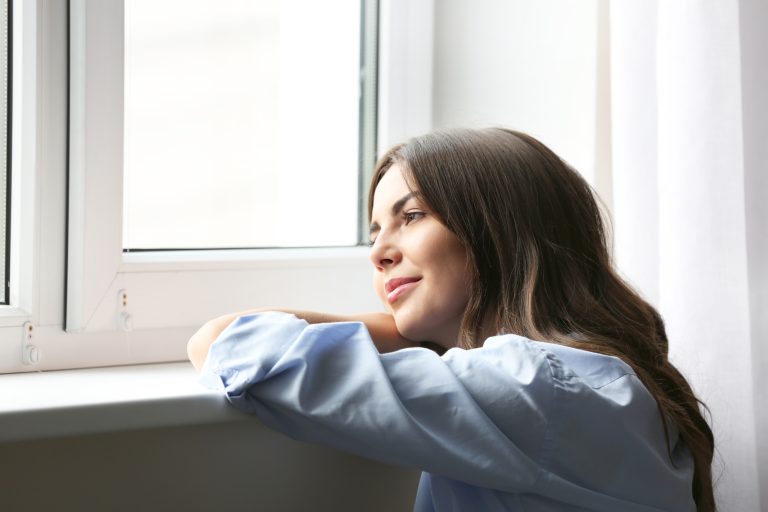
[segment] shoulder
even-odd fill
[[[625,377],[636,377],[634,370],[626,363],[619,358],[549,342],[536,341],[517,335],[508,334],[488,338],[481,349],[489,354],[500,355],[505,354],[511,357],[525,359],[529,361],[548,366],[552,372],[555,380],[573,383],[575,379],[581,384],[594,389],[602,388]]]
[[[563,443],[571,442],[578,446],[601,445],[607,439],[618,440],[628,435],[637,439],[650,438],[664,446],[661,419],[656,402],[630,366],[619,358],[551,343],[531,340],[518,335],[502,335],[489,338],[481,348],[467,351],[479,359],[497,361],[483,365],[493,364],[504,370],[494,375],[487,371],[477,378],[483,380],[494,378],[526,382],[525,388],[536,390],[538,406],[546,414],[547,427],[558,441],[559,450],[563,448]]]
[[[512,335],[491,337],[480,350],[504,351],[508,356],[523,358],[550,370],[553,391],[547,417],[547,434],[539,460],[548,475],[540,484],[557,486],[561,479],[581,482],[595,489],[604,489],[608,495],[618,491],[630,495],[640,490],[660,489],[671,482],[680,483],[681,488],[690,488],[691,460],[685,451],[675,450],[675,463],[671,462],[668,446],[676,447],[678,442],[677,430],[672,426],[667,440],[657,402],[629,365],[619,358]]]

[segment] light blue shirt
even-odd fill
[[[510,335],[490,337],[482,347],[470,350],[453,348],[441,356],[425,348],[408,348],[385,354],[378,353],[365,326],[357,322],[312,325],[285,313],[263,313],[239,317],[214,341],[202,372],[203,384],[224,391],[232,405],[258,416],[265,424],[299,440],[321,444],[387,463],[423,470],[413,511],[666,511],[683,512],[696,511],[691,488],[693,459],[674,429],[670,427],[671,459],[656,403],[629,366],[617,358]]]

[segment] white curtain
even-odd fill
[[[767,509],[768,490],[766,397],[760,377],[768,363],[768,207],[768,73],[768,3],[763,0],[621,0],[610,3],[612,166],[616,263],[628,279],[656,306],[666,321],[672,361],[681,369],[710,408],[716,443],[714,474],[720,511],[754,511]]]

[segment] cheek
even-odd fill
[[[465,310],[470,297],[470,286],[471,284],[464,274],[460,274],[457,278],[454,284],[455,293],[453,296],[452,306],[459,316],[463,316]]]
[[[451,297],[456,297],[458,301],[460,297],[468,297],[470,281],[469,274],[469,258],[465,249],[452,240],[452,243],[442,245],[445,249],[440,253],[435,255],[435,259],[439,263],[435,266],[443,276],[442,283]]]
[[[439,284],[443,307],[445,308],[447,314],[458,315],[462,315],[465,309],[469,299],[471,285],[467,263],[467,259],[463,250],[460,252],[455,252],[451,257],[447,258],[442,262],[441,269],[442,278]]]

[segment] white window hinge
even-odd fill
[[[25,322],[22,327],[23,328],[22,339],[22,361],[24,365],[34,365],[39,363],[42,358],[42,350],[31,342],[33,342],[34,330],[35,328],[32,322]]]
[[[126,289],[122,289],[118,291],[117,306],[118,304],[116,319],[117,329],[125,332],[132,331],[133,327],[133,322],[132,317],[128,311],[128,294]]]

